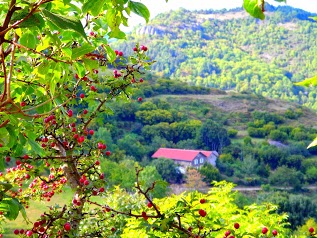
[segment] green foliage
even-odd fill
[[[263,20],[265,19],[264,10],[264,6],[263,7],[263,9],[261,5],[260,5],[258,0],[244,0],[243,2],[243,6],[248,13],[252,16],[256,18]],[[264,4],[264,1],[260,1],[263,6]]]
[[[238,131],[232,128],[229,128],[227,132],[229,137],[232,138],[236,137],[236,136],[238,133]]]
[[[218,169],[212,165],[208,163],[205,163],[200,169],[199,167],[199,172],[202,176],[203,177],[203,181],[207,183],[207,184],[211,184],[214,181],[220,181],[220,179],[221,177]]]
[[[277,229],[280,237],[287,237],[287,229],[283,228],[288,224],[285,221],[287,216],[274,214],[276,207],[270,204],[262,205],[257,205],[253,204],[242,209],[238,208],[234,201],[235,193],[231,192],[233,185],[223,182],[219,182],[206,194],[202,194],[196,191],[185,194],[178,195],[174,195],[168,198],[154,200],[155,205],[160,209],[161,214],[164,214],[161,219],[155,220],[150,217],[156,213],[151,209],[145,209],[146,213],[149,217],[148,219],[140,219],[130,218],[123,232],[122,237],[131,237],[135,236],[144,237],[150,236],[161,237],[182,237],[187,236],[188,229],[194,233],[201,231],[201,233],[212,231],[212,237],[223,237],[226,231],[230,230],[232,235],[239,237],[258,237],[261,233],[262,228],[265,226],[271,231]],[[175,228],[179,223],[179,219],[184,232],[178,232]],[[206,212],[206,216],[202,218],[199,214],[200,208]],[[234,229],[233,225],[235,222],[240,224],[240,229]],[[200,203],[202,198],[207,202]]]
[[[243,16],[245,9],[234,9],[226,11],[203,10],[192,12],[182,9],[161,14],[149,22],[148,26],[136,28],[132,34],[128,35],[128,41],[114,43],[130,51],[134,42],[146,40],[153,50],[149,53],[157,62],[153,66],[153,70],[163,77],[170,77],[176,82],[186,82],[196,86],[214,87],[225,90],[247,91],[275,99],[280,99],[300,103],[312,108],[316,109],[316,87],[305,88],[293,84],[305,79],[305,77],[313,77],[316,72],[316,63],[312,63],[317,51],[313,35],[316,34],[316,24],[309,17],[315,14],[285,6],[276,8],[266,3],[264,7],[267,13],[265,23],[266,28],[261,26],[259,21],[250,17],[235,17],[236,13]],[[248,10],[254,14],[263,16],[261,1],[247,0],[244,3]],[[155,31],[154,35],[146,33]],[[304,36],[300,41],[298,35]],[[290,65],[290,59],[294,63]],[[168,26],[182,26],[180,27],[172,27]]]
[[[269,138],[275,141],[283,142],[287,142],[286,141],[288,137],[288,135],[284,132],[279,131],[281,130],[272,130],[269,135]]]
[[[299,195],[289,194],[285,192],[274,192],[270,193],[262,194],[262,198],[260,198],[261,202],[264,197],[266,197],[265,201],[274,203],[278,205],[278,212],[282,214],[287,213],[288,215],[288,219],[290,223],[290,227],[294,230],[300,226],[302,226],[308,218],[316,218],[316,210],[317,208],[315,203],[311,201],[309,197],[303,195]]]
[[[151,164],[155,167],[158,172],[162,177],[164,180],[170,183],[181,183],[183,179],[183,174],[182,174],[177,166],[174,161],[170,159],[158,158],[159,159],[154,159],[152,163]]]
[[[197,144],[202,148],[206,148],[210,150],[222,151],[222,148],[230,144],[230,140],[227,133],[227,130],[220,125],[214,121],[210,120],[207,120],[202,126],[197,135]]]
[[[277,185],[285,187],[290,187],[294,189],[295,190],[300,190],[302,186],[304,178],[303,174],[301,172],[297,171],[294,169],[289,168],[285,166],[280,166],[282,167],[278,167],[269,177],[269,183],[272,185]]]

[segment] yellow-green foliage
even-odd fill
[[[185,231],[191,227],[193,233],[198,234],[211,233],[206,237],[222,238],[228,229],[236,238],[261,237],[262,227],[267,227],[270,235],[273,229],[278,231],[279,237],[289,237],[288,231],[285,227],[287,224],[287,215],[280,215],[276,213],[277,206],[270,204],[257,205],[255,204],[240,210],[234,202],[233,184],[222,181],[214,184],[214,186],[207,194],[203,194],[196,191],[172,196],[167,198],[153,200],[163,215],[162,219],[150,218],[147,220],[140,218],[129,218],[127,223],[123,231],[122,237],[127,238],[139,236],[139,238],[152,237],[187,237],[189,236],[176,227],[181,226]],[[154,208],[148,208],[144,210],[147,215],[156,215]],[[199,213],[200,209],[206,210],[207,215],[203,218]],[[240,223],[240,229],[234,229],[234,223]],[[201,199],[205,199],[205,203],[201,203]]]

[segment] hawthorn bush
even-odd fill
[[[158,182],[147,185],[146,181],[140,180],[142,169],[136,168],[135,194],[128,194],[119,188],[114,191],[106,191],[106,179],[100,165],[103,158],[111,155],[111,151],[107,150],[107,141],[95,138],[95,130],[103,125],[103,117],[112,111],[106,104],[114,100],[136,100],[141,103],[143,99],[134,97],[133,92],[135,87],[143,82],[142,74],[154,63],[146,56],[147,46],[135,44],[133,55],[126,55],[119,50],[112,49],[107,42],[111,38],[122,39],[126,34],[119,29],[121,25],[128,25],[128,15],[133,12],[141,16],[148,22],[150,13],[144,4],[128,0],[33,0],[29,1],[15,0],[4,0],[0,6],[0,58],[1,62],[0,83],[0,144],[0,211],[1,233],[8,222],[17,218],[20,214],[28,221],[25,210],[31,200],[49,201],[55,194],[62,193],[65,186],[72,188],[72,198],[64,204],[50,206],[37,220],[17,228],[12,233],[24,237],[132,237],[136,236],[147,237],[266,237],[277,236],[286,237],[285,220],[286,216],[274,213],[275,207],[271,205],[253,206],[240,210],[232,203],[231,184],[219,183],[206,195],[196,192],[160,199],[152,200],[152,194]],[[245,0],[245,7],[252,16],[259,17],[252,11],[260,7],[253,1]]]

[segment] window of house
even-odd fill
[[[200,158],[200,163],[204,163],[204,158]]]
[[[196,165],[198,164],[198,160],[196,158],[194,161],[195,166]]]

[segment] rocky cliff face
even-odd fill
[[[136,30],[136,34],[139,35],[160,35],[164,34],[164,31],[163,30],[156,27],[155,27],[148,25],[147,26],[143,26],[137,29]]]

